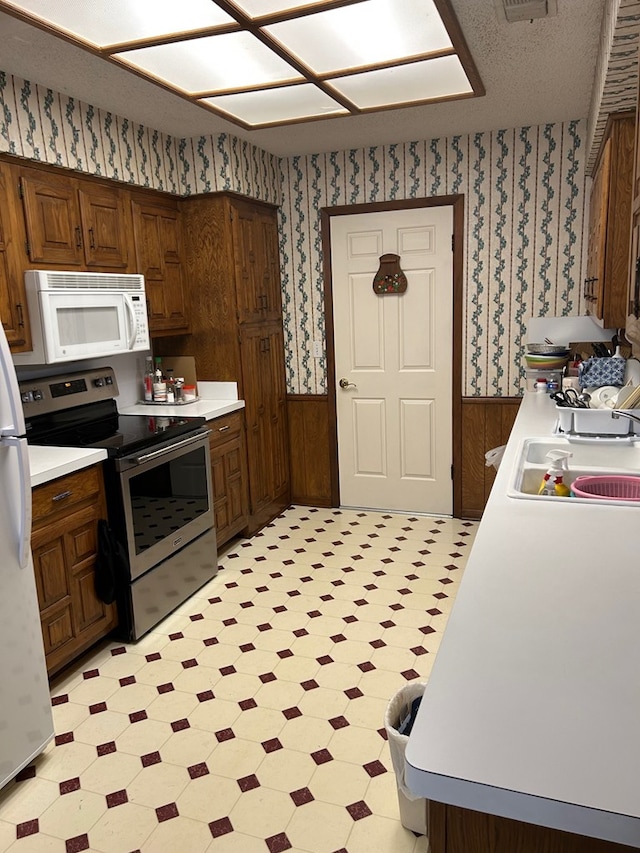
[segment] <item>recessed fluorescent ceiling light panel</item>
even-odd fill
[[[299,3],[283,0],[68,0],[59,3],[52,0],[0,0],[0,9],[78,45],[246,129],[267,127],[484,95],[484,88],[448,0],[327,0]]]

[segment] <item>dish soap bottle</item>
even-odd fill
[[[564,497],[570,496],[570,489],[564,482],[564,475],[568,470],[568,460],[572,455],[571,451],[557,450],[553,450],[546,453],[546,458],[551,459],[551,464],[543,478],[537,495],[544,495]]]

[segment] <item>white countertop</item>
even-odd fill
[[[506,492],[521,439],[552,433],[557,412],[548,395],[526,394],[482,519],[406,751],[406,781],[415,793],[437,801],[613,841],[640,848],[640,562],[638,552],[640,509],[564,500],[539,501],[508,498]]]
[[[65,475],[100,462],[107,458],[107,452],[102,449],[86,449],[59,447],[47,447],[28,445],[32,488]]]
[[[121,414],[139,414],[144,415],[155,414],[159,416],[204,417],[209,420],[231,413],[245,407],[245,401],[238,399],[236,382],[224,382],[202,381],[198,383],[199,400],[186,404],[176,405],[140,403],[118,408]]]
[[[192,403],[177,405],[157,404],[157,405],[141,403],[130,406],[124,407],[119,410],[121,414],[154,415],[168,417],[172,416],[185,417],[204,417],[208,420],[225,415],[245,407],[245,402],[241,400],[215,400],[202,398]]]

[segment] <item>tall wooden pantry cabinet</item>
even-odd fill
[[[198,380],[237,381],[240,398],[245,400],[249,498],[249,535],[256,532],[290,504],[290,490],[284,352],[276,206],[223,192],[181,201],[191,335],[183,338],[166,339],[156,345],[159,352],[194,356]]]

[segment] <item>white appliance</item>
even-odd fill
[[[4,785],[43,750],[54,734],[50,696],[30,545],[32,511],[29,460],[23,412],[16,376],[4,331],[0,328],[0,540],[2,551],[0,566],[0,786]]]
[[[33,345],[33,351],[14,354],[13,359],[15,365],[35,365],[52,364],[146,350],[150,348],[144,280],[143,275],[41,270],[29,270],[24,273]]]

